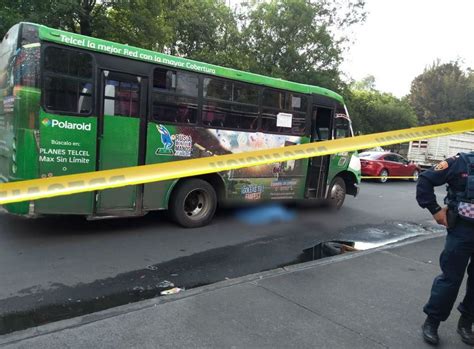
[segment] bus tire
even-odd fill
[[[337,176],[333,180],[330,185],[328,195],[326,201],[329,207],[339,210],[342,207],[345,200],[346,192],[346,186],[345,182],[342,178]]]
[[[206,225],[212,220],[217,206],[217,196],[213,187],[207,182],[201,179],[192,178],[186,179],[178,183],[171,196],[168,209],[171,216],[175,222],[184,227],[189,228],[194,228]]]

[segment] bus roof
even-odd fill
[[[188,70],[250,83],[307,94],[316,94],[326,96],[344,104],[342,96],[330,90],[321,87],[303,84],[242,71],[201,62],[165,54],[118,43],[59,30],[47,27],[43,25],[33,24],[38,27],[40,39],[46,41],[79,48],[122,57]]]

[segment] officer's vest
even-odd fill
[[[474,153],[459,153],[459,156],[466,162],[467,166],[467,178],[465,192],[456,192],[456,198],[459,216],[464,219],[471,221],[474,221]]]

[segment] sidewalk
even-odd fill
[[[420,328],[424,318],[422,307],[427,299],[433,278],[439,273],[438,257],[443,245],[444,236],[434,235],[388,247],[338,256],[249,276],[187,291],[177,295],[149,300],[0,337],[0,344],[10,348],[95,348],[230,347],[253,348],[271,347],[286,348],[430,348],[422,341]],[[469,348],[459,340],[456,330],[457,310],[440,328],[441,348]]]

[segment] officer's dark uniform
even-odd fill
[[[455,301],[467,267],[468,277],[466,295],[458,307],[463,319],[469,321],[469,330],[474,316],[474,173],[474,152],[466,154],[459,154],[440,163],[433,168],[424,172],[420,175],[417,187],[416,199],[422,208],[427,208],[433,215],[442,209],[438,204],[434,192],[434,187],[448,183],[448,194],[445,201],[449,209],[448,214],[448,232],[444,249],[440,257],[440,266],[443,273],[436,277],[433,283],[430,299],[423,310],[435,324],[447,320]]]

